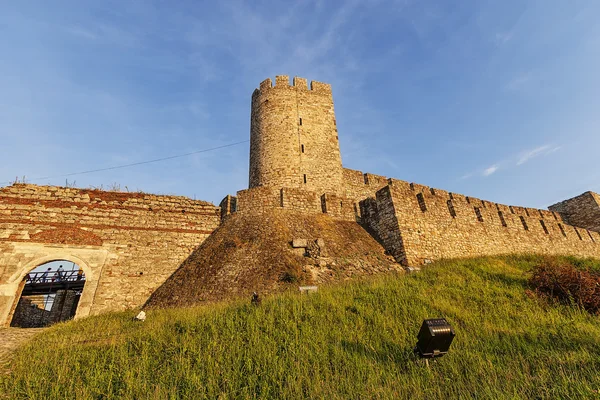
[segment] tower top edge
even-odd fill
[[[311,81],[309,86],[307,78],[294,77],[290,85],[290,80],[288,75],[277,75],[275,79],[275,83],[274,86],[271,78],[267,78],[261,82],[258,88],[253,92],[253,97],[264,92],[275,89],[288,89],[292,88],[298,90],[308,91],[318,93],[331,94],[331,84],[315,81]]]

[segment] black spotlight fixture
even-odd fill
[[[424,320],[417,337],[418,341],[414,351],[422,358],[425,358],[426,360],[440,357],[447,353],[455,335],[454,331],[450,324],[443,318],[438,318],[436,319],[428,319]]]

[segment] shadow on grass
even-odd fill
[[[342,348],[347,352],[357,354],[380,363],[392,363],[397,364],[402,367],[403,370],[407,370],[408,363],[416,362],[417,358],[413,351],[413,347],[408,348],[388,341],[378,342],[378,349],[362,343],[357,342],[353,342],[342,340]]]
[[[519,276],[511,276],[506,274],[502,272],[480,271],[480,275],[491,281],[500,283],[507,287],[512,288],[527,288],[527,277],[525,273],[524,273]]]

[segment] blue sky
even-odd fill
[[[186,1],[21,1],[0,2],[0,183],[24,176],[33,183],[64,185],[66,179],[80,187],[119,186],[123,189],[188,196],[217,203],[226,195],[248,187],[248,143],[163,162],[89,174],[40,180],[33,179],[149,160],[221,146],[249,139],[250,95],[263,79],[281,74],[332,83],[343,162],[346,167],[402,179],[507,204],[542,207],[589,190],[600,192],[600,30],[598,1],[381,1],[222,2]]]

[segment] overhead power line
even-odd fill
[[[64,174],[28,179],[26,180],[30,182],[56,178],[60,178],[105,171],[125,168],[135,166],[159,162],[188,156],[196,154],[203,153],[225,148],[230,147],[249,142],[249,140],[241,141],[207,149],[200,150],[166,157],[126,164],[95,169]],[[12,184],[11,180],[6,182],[0,182],[0,185]]]

